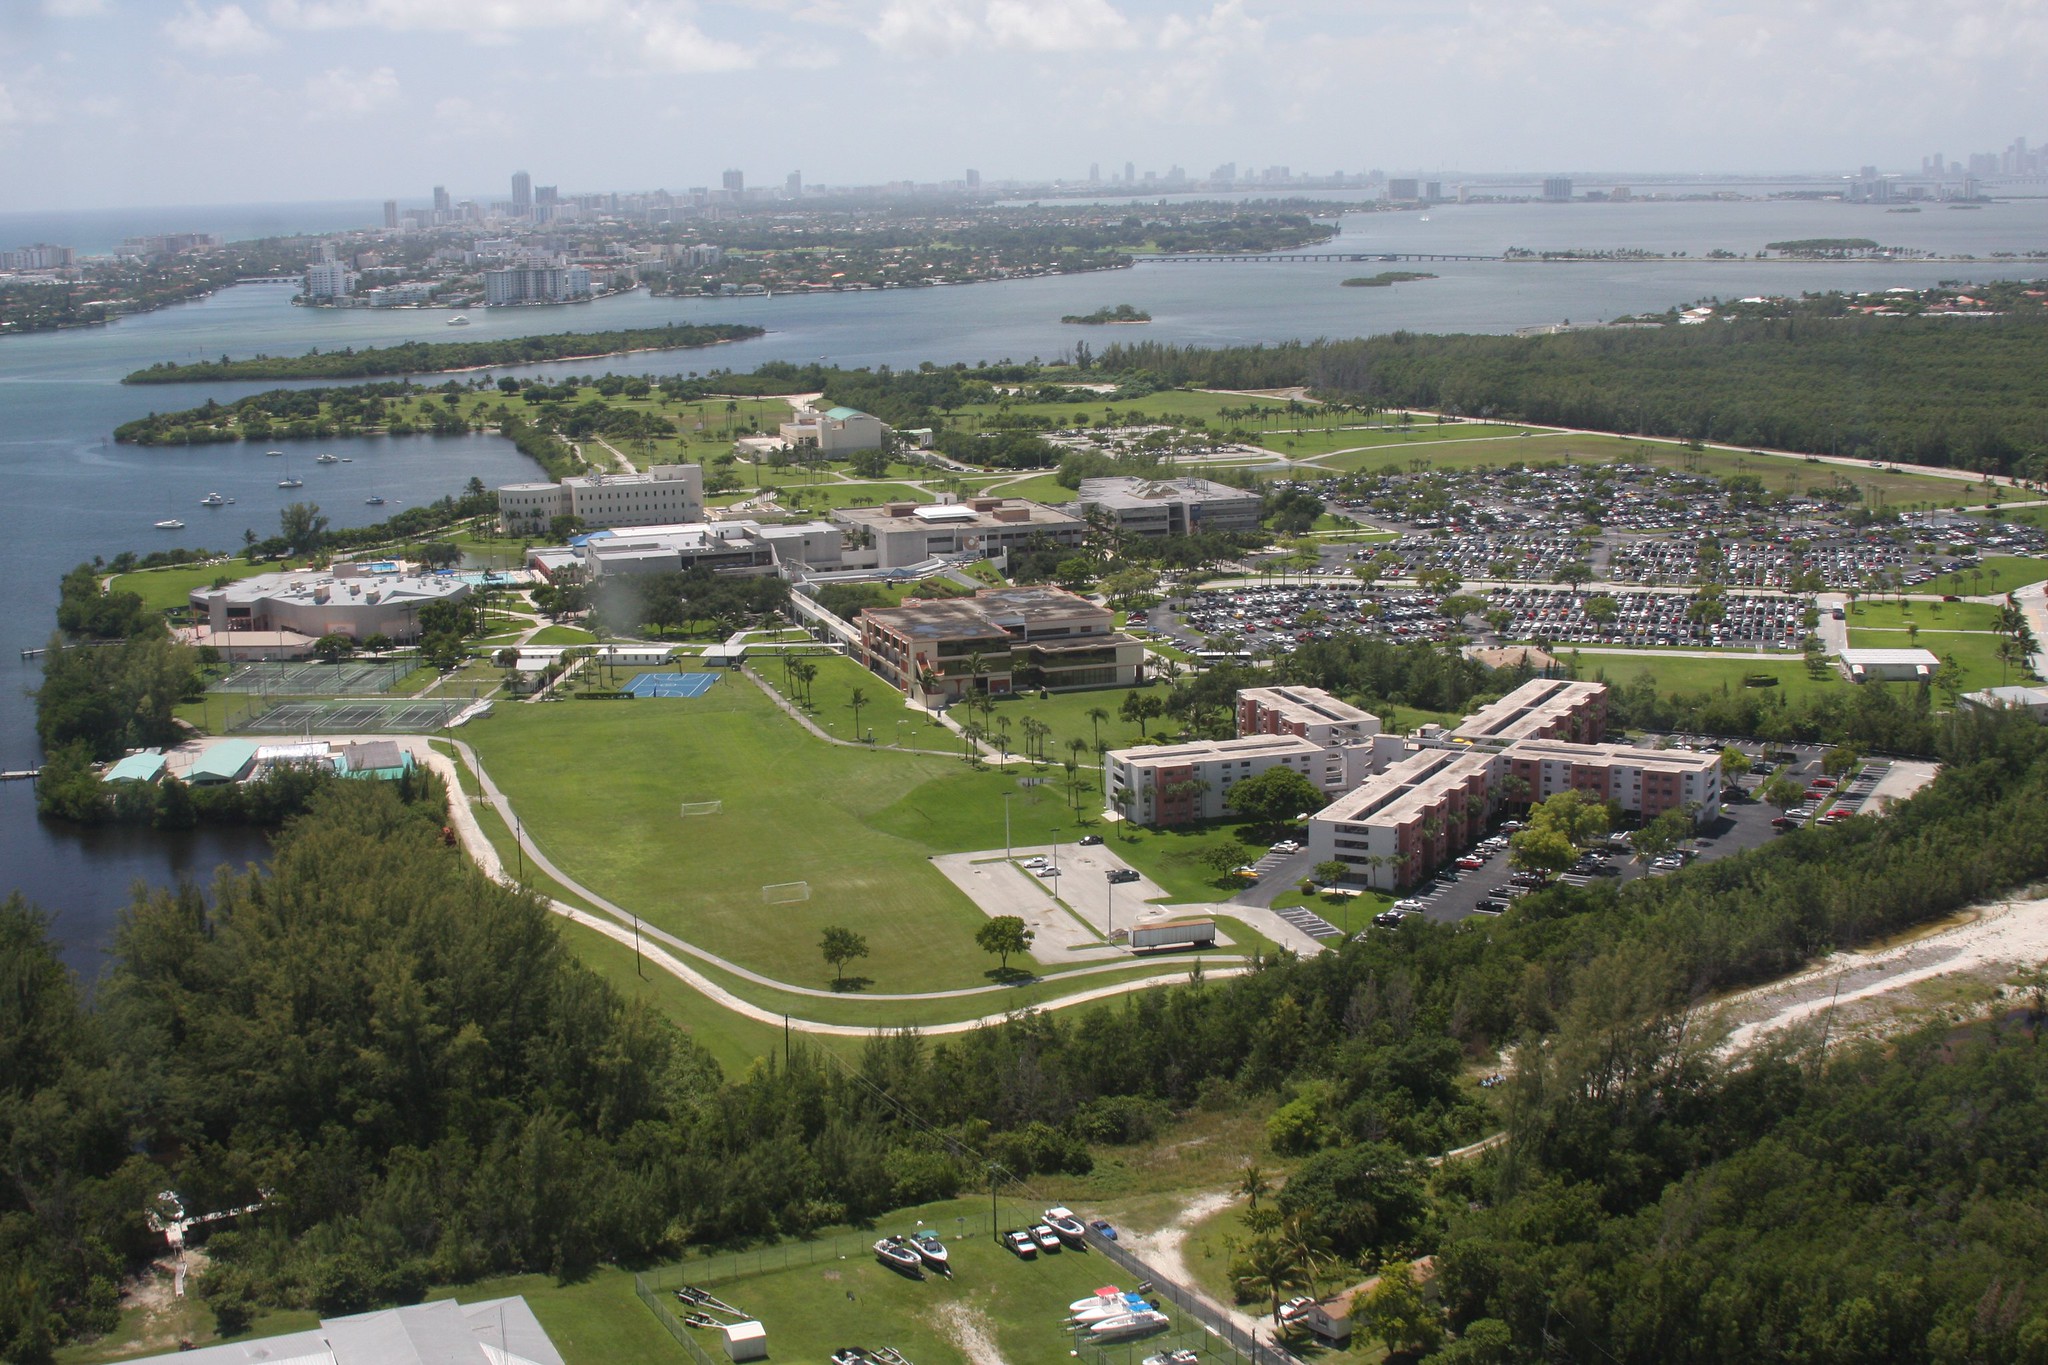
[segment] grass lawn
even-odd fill
[[[890,1216],[883,1229],[908,1232],[921,1213],[947,1240],[953,1274],[912,1280],[883,1267],[867,1249],[871,1233],[842,1240],[836,1257],[716,1282],[711,1292],[759,1319],[767,1330],[771,1360],[822,1361],[841,1346],[890,1347],[916,1362],[980,1359],[965,1343],[970,1330],[990,1339],[999,1359],[1018,1365],[1067,1365],[1075,1345],[1063,1322],[1070,1303],[1107,1283],[1132,1288],[1131,1277],[1103,1257],[1071,1249],[1022,1261],[998,1247],[986,1232],[950,1235],[957,1226],[951,1209],[986,1217],[986,1202],[963,1200]],[[1168,1305],[1177,1330],[1115,1351],[1109,1358],[1122,1363],[1176,1344],[1203,1345],[1201,1329]],[[999,1207],[1006,1228],[1038,1220],[1042,1205],[1006,1198]],[[720,1350],[718,1334],[700,1330],[697,1341],[714,1359]],[[696,1263],[687,1263],[663,1277],[663,1286],[686,1279]]]
[[[596,637],[591,632],[577,627],[558,625],[550,625],[542,628],[527,642],[536,645],[557,645],[568,646],[595,643]]]
[[[809,980],[818,974],[817,939],[825,926],[842,925],[865,935],[873,954],[858,965],[877,991],[914,991],[982,983],[988,963],[971,938],[984,919],[970,901],[925,862],[933,847],[879,826],[869,817],[957,768],[950,759],[819,744],[781,712],[750,681],[728,676],[702,699],[504,707],[466,735],[520,813],[530,836],[571,876],[671,932],[781,980]],[[808,881],[809,900],[772,906],[763,899],[764,884]],[[681,818],[679,801],[722,800],[722,815]]]
[[[808,690],[811,704],[807,711],[818,724],[840,738],[854,738],[854,713],[849,703],[853,690],[860,689],[868,700],[859,713],[860,730],[872,733],[877,748],[907,747],[962,752],[961,740],[952,731],[905,705],[903,695],[879,677],[852,660],[840,655],[803,655],[802,660],[818,670]],[[771,654],[763,653],[750,659],[750,666],[767,684],[793,701],[796,694],[785,678],[781,651]],[[742,678],[734,678],[726,681],[747,686]]]
[[[1994,629],[1998,608],[1987,604],[1910,601],[1903,603],[1866,601],[1858,603],[1846,613],[1846,623],[1850,629],[1905,630],[1909,624],[1917,624],[1923,631],[1990,631]]]
[[[1078,737],[1089,744],[1083,763],[1093,763],[1097,737],[1116,748],[1139,742],[1135,725],[1119,718],[1119,709],[1132,692],[1166,697],[1164,688],[1113,688],[1053,693],[1042,700],[1035,691],[997,700],[991,719],[984,724],[996,726],[998,718],[1010,718],[1013,751],[1020,751],[1023,740],[1022,720],[1028,715],[1053,728],[1045,744],[1045,753],[1058,761],[1068,756],[1067,742]],[[1178,719],[1161,716],[1148,721],[1149,730],[1177,732],[1181,727]],[[973,718],[964,707],[956,705],[950,714],[962,724]],[[1090,711],[1099,709],[1109,717],[1098,724],[1087,718]]]
[[[858,483],[827,481],[812,483],[784,477],[768,480],[783,490],[778,500],[784,507],[816,509],[861,506],[877,506],[890,502],[930,502],[935,497],[930,492],[901,483]]]
[[[1368,450],[1322,458],[1316,463],[1329,469],[1377,471],[1390,465],[1406,472],[1408,459],[1427,460],[1431,468],[1438,470],[1544,463],[1628,463],[1691,471],[1723,479],[1741,475],[1756,475],[1770,491],[1817,491],[1844,480],[1863,488],[1867,498],[1878,494],[1887,505],[1947,505],[1970,490],[1962,481],[1870,467],[1837,465],[1796,457],[1711,449],[1694,452],[1672,443],[1601,434],[1553,433],[1460,441],[1450,437],[1424,451]]]
[[[114,592],[136,592],[151,611],[162,611],[189,606],[189,595],[195,589],[207,587],[222,577],[237,580],[265,572],[276,572],[284,566],[277,564],[251,564],[238,558],[202,565],[186,565],[160,569],[142,570],[114,577],[111,586]]]
[[[2048,560],[2023,556],[1993,555],[1984,558],[1976,568],[1982,571],[1962,570],[1930,580],[1914,591],[1973,596],[2008,592],[2022,586],[2048,579]]]
[[[1581,673],[1588,678],[1625,686],[1643,673],[1653,676],[1660,694],[1696,694],[1741,689],[1746,675],[1761,674],[1777,677],[1780,683],[1773,688],[1755,690],[1795,700],[1815,692],[1850,686],[1831,668],[1820,680],[1809,677],[1802,656],[1781,660],[1656,657],[1587,654],[1580,656]]]
[[[1484,440],[1516,436],[1524,428],[1486,423],[1447,423],[1440,425],[1425,418],[1406,430],[1390,423],[1361,426],[1289,428],[1282,422],[1269,422],[1265,428],[1254,430],[1253,442],[1269,450],[1278,450],[1296,458],[1307,458],[1368,447],[1367,453],[1389,460],[1411,458],[1401,453],[1407,447],[1446,441]]]
[[[1040,503],[1057,504],[1073,501],[1078,495],[1077,490],[1061,485],[1053,474],[1048,472],[1027,477],[1018,482],[989,487],[986,491],[987,495],[1023,499]]]

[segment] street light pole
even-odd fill
[[[1108,908],[1107,935],[1113,936],[1114,928],[1114,887],[1116,883],[1114,875],[1114,868],[1105,872],[1108,896]]]
[[[1013,793],[1003,793],[1003,803],[1005,830],[1005,860],[1009,861],[1012,856],[1012,847],[1010,813],[1010,799]]]

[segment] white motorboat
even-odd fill
[[[890,1267],[915,1277],[922,1277],[922,1259],[916,1250],[903,1244],[902,1239],[887,1236],[872,1245],[877,1259]]]
[[[382,496],[373,496],[365,500],[366,504],[372,506],[384,506],[386,501]]]
[[[217,492],[212,492],[200,500],[200,506],[216,508],[226,505],[228,500],[221,494]]]
[[[1170,1319],[1163,1313],[1150,1309],[1109,1318],[1095,1324],[1089,1330],[1089,1339],[1095,1341],[1111,1341],[1130,1340],[1167,1330],[1171,1325]]]
[[[1197,1352],[1187,1349],[1174,1349],[1146,1357],[1141,1365],[1200,1365],[1200,1357]]]
[[[271,449],[264,452],[266,457],[282,457],[285,452],[278,449]]]
[[[949,1252],[934,1230],[928,1229],[918,1229],[909,1240],[911,1244],[924,1262],[942,1273],[950,1273]]]
[[[160,530],[179,530],[184,529],[186,524],[182,520],[172,519],[165,519],[154,522],[154,528]]]
[[[1127,1293],[1116,1298],[1100,1301],[1093,1306],[1074,1313],[1069,1319],[1069,1325],[1076,1327],[1092,1327],[1096,1324],[1117,1317],[1149,1310],[1151,1305],[1137,1293]]]
[[[1120,1299],[1123,1291],[1112,1285],[1100,1287],[1093,1295],[1073,1301],[1068,1307],[1069,1313],[1079,1313],[1092,1306],[1108,1301],[1116,1301]]]
[[[324,452],[316,456],[316,463],[324,465],[339,463],[339,458],[333,454]]]
[[[1055,1206],[1044,1210],[1045,1223],[1065,1242],[1079,1246],[1085,1240],[1085,1227],[1079,1218],[1069,1209],[1062,1206]]]
[[[277,485],[280,489],[298,489],[304,486],[303,480],[295,477],[288,477],[279,481]]]
[[[465,326],[469,325],[469,319],[465,316],[457,314],[455,317],[448,319],[446,325],[451,326]]]

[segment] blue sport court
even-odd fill
[[[669,673],[641,673],[622,689],[638,698],[671,698],[690,699],[700,697],[707,693],[718,680],[718,674],[697,672],[673,672]]]

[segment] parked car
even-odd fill
[[[1257,870],[1251,865],[1242,865],[1232,869],[1232,875],[1240,877],[1250,881],[1256,881],[1260,878]]]
[[[1273,853],[1292,855],[1300,852],[1303,846],[1299,842],[1292,840],[1282,840],[1271,845],[1269,851]]]
[[[1471,871],[1485,867],[1486,858],[1468,855],[1457,860],[1458,866]]]
[[[1390,910],[1374,915],[1373,924],[1383,928],[1398,928],[1403,921],[1404,916],[1396,911]]]
[[[1140,881],[1141,874],[1136,870],[1127,868],[1109,869],[1106,875],[1109,882],[1118,884]]]
[[[1022,1259],[1035,1259],[1038,1248],[1030,1233],[1020,1230],[1012,1230],[1003,1234],[1003,1242],[1006,1248]]]
[[[1100,1219],[1090,1220],[1089,1226],[1097,1235],[1111,1241],[1119,1240],[1116,1228],[1106,1220]]]
[[[1077,840],[1077,844],[1081,846],[1098,846],[1103,844],[1104,840],[1102,836],[1092,835],[1086,835]]]

